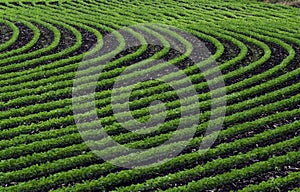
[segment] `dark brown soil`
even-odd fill
[[[6,52],[20,48],[26,45],[32,39],[33,35],[34,34],[32,30],[22,23],[18,22],[15,23],[15,24],[19,29],[20,33],[16,41],[13,45],[9,47],[5,50],[1,51],[0,53]]]
[[[0,23],[0,38],[1,36],[0,40],[0,44],[2,44],[8,41],[11,37],[13,33],[12,31],[7,25]]]

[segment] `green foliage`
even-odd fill
[[[300,84],[299,79],[299,10],[291,7],[262,3],[255,1],[219,1],[212,2],[207,0],[185,1],[129,1],[37,0],[29,2],[24,0],[5,0],[0,3],[0,22],[12,31],[8,39],[0,45],[0,191],[110,191],[152,191],[157,190],[182,191],[196,191],[213,190],[241,180],[245,181],[287,166],[293,166],[300,160],[299,149]],[[169,139],[181,120],[200,119],[195,136],[180,155],[154,167],[134,170],[125,170],[102,160],[93,153],[83,141],[74,122],[72,100],[72,88],[76,71],[79,65],[89,66],[121,52],[126,47],[127,41],[121,33],[113,33],[118,44],[115,49],[102,56],[87,60],[82,60],[107,47],[102,36],[123,27],[147,22],[171,25],[180,28],[205,41],[213,48],[212,56],[197,64],[205,68],[215,59],[226,83],[226,100],[227,104],[223,127],[214,145],[204,155],[197,151],[202,141],[210,141],[211,137],[204,134],[210,122],[212,100],[205,77],[216,72],[216,67],[204,73],[199,71],[197,65],[190,65],[182,70],[193,83],[197,91],[201,113],[180,119],[180,102],[177,98],[178,91],[182,93],[186,89],[170,90],[168,85],[150,81],[140,83],[131,94],[131,98],[142,98],[129,103],[134,110],[120,114],[125,116],[131,114],[141,122],[146,121],[150,118],[148,104],[159,99],[172,100],[166,104],[168,119],[152,133],[144,135],[126,131],[116,122],[111,105],[111,89],[118,76],[127,68],[126,64],[142,56],[148,49],[147,40],[139,31],[149,34],[163,45],[162,50],[156,50],[152,56],[143,60],[140,64],[146,66],[150,59],[159,59],[164,57],[170,50],[168,37],[184,47],[185,53],[169,60],[169,64],[177,64],[186,60],[194,46],[175,30],[167,29],[161,31],[153,28],[141,27],[137,30],[127,29],[126,32],[143,44],[135,50],[107,63],[104,72],[100,75],[90,68],[80,72],[83,88],[91,86],[88,82],[93,78],[99,76],[97,86],[101,91],[95,93],[95,104],[99,122],[82,122],[85,128],[84,135],[92,141],[102,131],[92,129],[100,122],[108,134],[117,142],[132,148],[149,148],[150,154],[155,152],[154,147]],[[257,184],[236,186],[243,191],[258,191],[285,190],[288,186],[296,189],[299,179],[299,170],[291,170],[287,175],[274,178],[267,178]],[[109,155],[120,154],[113,160],[126,162],[131,155],[139,155],[141,163],[147,158],[148,153],[128,154],[111,145],[110,141],[105,138],[93,143],[107,146],[101,153]],[[40,25],[49,31],[51,44],[35,49],[43,35]],[[24,45],[20,45],[22,30],[18,24],[22,24],[33,34]],[[85,52],[81,51],[89,39],[92,35],[98,44]],[[177,85],[182,85],[183,81],[175,80],[179,73],[171,73],[166,77]],[[64,30],[73,35],[72,44],[64,42]],[[151,72],[158,72],[166,68],[167,63],[151,67]],[[170,143],[161,149],[168,151],[172,151],[176,143]],[[120,89],[116,98],[120,99],[124,97],[124,89]],[[90,102],[79,105],[83,110],[90,108]],[[188,126],[178,132],[184,136],[189,130]],[[92,114],[87,112],[80,115],[88,120]],[[213,82],[218,83],[223,79],[217,78]],[[215,101],[221,103],[222,97]],[[216,114],[222,110],[217,107]]]

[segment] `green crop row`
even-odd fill
[[[72,46],[58,53],[42,56],[41,57],[26,61],[17,64],[1,67],[1,80],[7,79],[13,77],[9,75],[11,74],[11,72],[14,74],[16,70],[21,69],[26,69],[31,66],[35,64],[43,61],[61,57],[74,51],[80,47],[81,45],[81,39],[82,41],[81,33],[78,31],[73,27],[61,22],[55,22],[55,20],[52,20],[51,22],[58,25],[62,25],[69,30],[75,35],[76,39],[76,43]],[[0,65],[5,63],[8,62],[13,62],[22,59],[24,59],[40,55],[44,52],[47,52],[53,49],[58,46],[60,39],[60,34],[59,30],[44,22],[42,24],[49,28],[53,31],[54,35],[54,39],[51,44],[48,47],[37,50],[36,51],[21,55],[19,55],[5,59],[1,60]],[[39,31],[37,28],[33,31]],[[34,19],[31,19],[34,21],[39,22]],[[33,43],[31,46],[34,45]]]
[[[13,56],[11,55],[18,54],[19,54],[33,47],[37,42],[40,37],[40,32],[38,28],[30,22],[24,21],[22,21],[23,24],[31,30],[33,31],[33,36],[31,40],[24,46],[17,49],[14,49],[10,51],[6,52],[0,54],[1,62],[0,60],[1,71],[4,65],[4,68],[6,63],[6,62],[10,62],[19,61],[17,60],[21,58],[20,57],[19,55]],[[17,22],[20,21],[16,19],[15,20],[13,16],[9,18],[12,21]],[[8,57],[11,56],[13,57]]]
[[[286,177],[279,177],[270,179],[262,182],[257,185],[250,185],[246,187],[239,191],[247,192],[266,191],[279,190],[277,189],[281,190],[285,188],[289,187],[292,185],[297,185],[300,179],[300,175],[298,171],[294,172],[289,173]]]
[[[208,189],[213,189],[219,186],[243,179],[247,179],[256,175],[257,174],[269,171],[274,170],[278,167],[282,167],[286,165],[296,163],[300,158],[300,151],[295,151],[297,152],[289,152],[285,155],[281,156],[276,156],[271,158],[266,161],[264,161],[258,162],[247,167],[240,169],[234,169],[230,172],[229,172],[215,176],[211,178],[205,178],[201,180],[197,181],[193,181],[186,185],[187,186],[182,186],[166,190],[167,191],[185,191],[189,190],[196,191]]]

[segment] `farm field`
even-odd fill
[[[237,191],[300,191],[300,17],[300,9],[292,6],[254,1],[214,1],[202,0],[150,1],[59,0],[5,0],[0,3],[0,192],[89,191]],[[136,76],[165,75],[171,84],[150,78],[138,83],[130,93],[128,111],[117,112],[112,105],[114,93],[121,103],[130,86],[118,79],[129,67]],[[162,105],[157,100],[164,102],[166,113],[156,111],[154,119],[160,119],[165,115],[164,121],[158,125],[150,125],[149,132],[141,134],[143,123],[152,120],[153,111],[160,109]],[[128,168],[119,164],[136,163],[132,159],[148,166],[140,168]],[[129,149],[141,149],[141,152],[125,151],[115,146],[109,138]],[[196,130],[189,140],[188,135],[193,129],[188,126],[176,130],[183,120]],[[196,112],[193,97],[187,93],[188,88],[196,90],[196,107],[200,112]],[[179,74],[183,74],[193,86],[185,86]],[[210,148],[201,153],[201,142],[210,143]],[[124,125],[133,126],[135,131],[126,130],[117,117],[124,120]],[[149,67],[151,60],[168,60]],[[143,75],[142,66],[148,66],[149,74]],[[79,94],[94,91],[88,99]],[[169,70],[168,66],[174,66],[182,72]],[[174,151],[184,145],[178,154],[172,156]],[[103,69],[97,65],[102,62],[107,62]],[[115,85],[119,80],[121,88],[115,90]],[[132,115],[138,123],[126,119]],[[187,96],[182,102],[179,92]],[[183,102],[191,103],[181,108]],[[83,99],[76,103],[77,96]],[[216,128],[209,132],[210,125]],[[96,84],[90,83],[93,79],[97,80]],[[93,113],[99,118],[94,121]],[[101,150],[90,146],[100,146]],[[172,141],[174,134],[178,137]],[[104,131],[109,137],[103,136]]]

